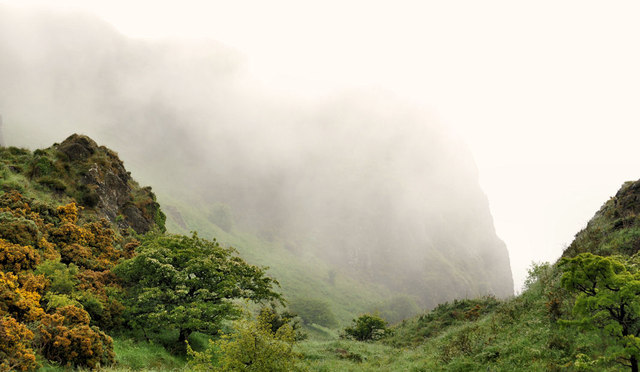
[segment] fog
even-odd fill
[[[125,37],[108,24],[91,15],[0,7],[0,112],[4,118],[4,133],[8,145],[33,148],[46,147],[78,131],[119,152],[134,177],[165,195],[198,204],[205,209],[221,203],[228,206],[241,227],[269,239],[282,239],[295,255],[303,249],[359,277],[417,297],[425,307],[452,298],[484,294],[508,295],[514,291],[506,245],[496,236],[486,197],[479,187],[477,169],[470,153],[454,132],[440,124],[434,113],[407,102],[386,89],[341,89],[319,97],[297,96],[271,89],[252,74],[245,55],[235,49],[210,40],[144,40]]]
[[[259,82],[250,91],[266,88],[268,98],[278,94],[312,102],[347,86],[369,91],[373,87],[383,87],[405,102],[411,102],[439,118],[442,125],[456,132],[469,148],[478,167],[481,187],[487,193],[498,235],[507,242],[517,288],[523,283],[530,261],[554,261],[605,200],[612,196],[624,181],[638,179],[640,160],[636,139],[640,133],[640,113],[635,106],[640,98],[640,52],[633,46],[638,44],[640,7],[636,1],[601,2],[580,0],[521,2],[494,0],[478,1],[326,1],[314,3],[291,0],[255,1],[211,1],[83,0],[3,0],[15,6],[38,4],[64,11],[90,11],[101,16],[127,35],[154,40],[184,38],[218,40],[247,55],[239,57],[242,70]]]
[[[67,110],[66,117],[77,117],[93,124],[89,134],[106,140],[116,136],[112,128],[128,128],[132,118],[140,120],[150,112],[184,126],[199,123],[210,135],[237,141],[220,127],[210,128],[205,114],[198,115],[196,106],[237,107],[230,116],[217,109],[216,121],[250,122],[251,115],[277,117],[280,127],[346,96],[385,95],[429,117],[430,126],[437,122],[465,143],[478,166],[480,186],[486,192],[499,236],[508,244],[516,285],[519,289],[531,261],[554,261],[604,201],[614,194],[623,181],[637,179],[640,162],[636,142],[640,129],[640,113],[635,106],[640,98],[640,51],[632,46],[638,44],[640,8],[636,2],[546,1],[527,3],[504,1],[396,1],[326,1],[319,3],[279,0],[267,2],[243,0],[228,2],[190,0],[180,2],[65,0],[50,2],[42,0],[5,1],[13,6],[44,5],[58,13],[88,11],[99,15],[125,34],[137,38],[122,41],[129,46],[89,48],[88,52],[105,55],[136,79],[120,71],[127,81],[118,81],[117,91],[128,96],[105,101],[98,95],[80,95],[54,106],[44,90],[27,91],[23,82],[48,78],[25,65],[4,74],[17,74],[11,80],[2,79],[3,95],[13,88],[14,102],[39,102],[39,110],[28,104],[13,120],[25,125]],[[166,70],[167,65],[149,63],[148,53],[159,53],[157,59],[176,66],[190,66],[195,60],[204,61],[215,84],[180,108],[156,107],[192,85],[172,75],[157,81],[151,68]],[[0,108],[6,122],[7,140],[31,146],[46,146],[63,131],[77,131],[78,123],[64,120],[37,129],[37,136],[10,129],[5,106]],[[144,137],[133,138],[119,129],[120,141],[158,143],[185,136],[182,130],[145,133]],[[194,143],[183,152],[154,154],[141,150],[140,161],[162,164],[163,158],[181,160],[186,175],[188,152],[199,153]],[[11,37],[6,27],[2,33],[13,48],[32,45],[31,57],[21,57],[23,62],[44,55],[32,37]],[[213,53],[211,60],[185,57],[162,56],[160,44],[170,43],[188,53]],[[122,110],[118,120],[109,119],[121,98],[139,110]],[[75,74],[71,67],[88,75],[110,69],[70,64],[68,74]],[[155,167],[134,165],[137,155],[126,159],[139,178]],[[186,39],[192,44],[216,44],[214,49],[197,48],[187,52]],[[9,54],[0,59],[0,65],[21,64]],[[87,19],[87,27],[102,29],[110,27]],[[124,48],[139,57],[110,53]],[[207,102],[207,95],[225,99]],[[247,102],[261,109],[246,110]],[[133,150],[122,144],[120,153]],[[202,78],[195,73],[191,78],[197,82]],[[20,100],[18,95],[29,95],[28,100]],[[22,88],[10,86],[21,80]]]

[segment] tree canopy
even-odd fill
[[[578,293],[573,310],[577,320],[573,321],[583,326],[602,329],[607,336],[613,338],[616,342],[612,343],[608,351],[618,361],[630,367],[633,372],[638,371],[638,359],[640,355],[640,273],[637,260],[632,259],[628,260],[616,256],[604,257],[588,253],[584,253],[570,259],[562,259],[561,264],[565,271],[562,278],[563,287]]]
[[[181,349],[190,334],[196,331],[214,334],[218,331],[222,320],[234,317],[240,313],[233,300],[238,299],[246,299],[256,302],[281,299],[281,295],[273,289],[279,285],[277,281],[265,275],[266,268],[250,265],[239,257],[234,249],[220,246],[216,240],[208,240],[200,238],[194,232],[192,236],[170,235],[149,235],[141,243],[136,256],[119,264],[113,271],[124,281],[127,292],[126,304],[130,313],[133,325],[146,330],[175,329],[179,331],[178,344]]]

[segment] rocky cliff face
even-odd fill
[[[105,218],[125,236],[132,231],[138,234],[143,234],[154,229],[164,230],[165,217],[156,201],[155,196],[149,187],[142,188],[133,180],[116,153],[103,146],[98,146],[90,137],[74,134],[61,143],[48,148],[32,151],[13,147],[7,148],[0,147],[0,183],[4,191],[17,191],[28,197],[44,200],[52,200],[55,205],[74,201],[86,210],[82,215],[95,220]]]
[[[626,182],[613,197],[606,202],[588,223],[584,229],[577,233],[573,242],[563,253],[563,257],[572,257],[585,252],[601,255],[621,254],[630,256],[640,252],[640,180],[633,182]]]
[[[479,185],[473,160],[460,143],[432,117],[383,92],[341,92],[314,103],[262,93],[264,88],[246,76],[238,53],[212,43],[178,45],[170,42],[149,43],[128,39],[95,20],[35,19],[4,16],[0,14],[0,106],[15,125],[6,137],[25,145],[48,143],[60,133],[80,130],[117,147],[135,172],[186,205],[193,204],[215,217],[215,205],[225,205],[232,211],[237,228],[256,233],[265,239],[283,242],[295,254],[312,256],[364,281],[377,282],[397,292],[416,294],[426,306],[449,299],[486,294],[505,296],[514,293],[507,251],[495,232],[487,201]],[[140,188],[133,191],[133,201],[127,197],[128,176],[111,157],[80,137],[73,137],[57,149],[79,172],[80,181],[70,190],[75,197],[114,221],[144,232],[157,215],[153,202],[144,205],[136,199],[153,200]],[[169,211],[176,224],[184,229],[188,215]],[[44,176],[40,176],[41,183],[57,187]],[[15,42],[23,37],[33,41],[30,45]],[[222,220],[214,218],[215,224],[229,231]]]
[[[56,152],[63,155],[56,157],[69,161],[69,167],[80,171],[77,183],[80,189],[89,190],[88,196],[80,200],[84,206],[94,208],[97,215],[106,218],[118,227],[123,232],[130,228],[139,234],[143,234],[157,227],[164,230],[164,216],[149,187],[140,188],[127,171],[116,153],[103,146],[98,146],[90,137],[74,134],[54,148]],[[69,173],[73,173],[70,169]]]

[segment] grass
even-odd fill
[[[117,365],[126,366],[123,370],[144,371],[179,371],[184,370],[184,365],[187,361],[183,358],[174,356],[168,353],[162,345],[143,342],[137,342],[131,339],[114,339],[114,350],[116,354]]]
[[[528,281],[528,288],[520,295],[507,300],[498,300],[488,297],[470,300],[461,300],[443,304],[431,311],[403,322],[394,327],[394,335],[381,341],[367,342],[339,339],[337,331],[317,326],[309,326],[310,339],[298,343],[295,349],[301,356],[301,366],[310,371],[528,371],[584,370],[615,371],[621,370],[621,366],[605,358],[606,340],[598,331],[577,329],[557,321],[547,305],[559,289],[560,272],[554,266],[540,265],[531,271],[535,277]],[[162,345],[138,341],[123,336],[114,338],[118,364],[103,371],[186,371],[186,359],[169,355]],[[571,297],[565,293],[560,312],[562,318],[570,318]],[[206,346],[207,335],[196,335],[191,342],[196,347]],[[40,371],[62,371],[59,367],[46,365]]]
[[[185,366],[187,361],[185,356],[179,356],[173,355],[166,350],[164,346],[158,343],[151,343],[134,339],[124,336],[113,336],[114,344],[114,351],[116,355],[116,364],[112,366],[101,368],[100,371],[145,371],[149,372],[156,371],[186,371]],[[51,372],[68,371],[69,369],[44,361],[40,361],[42,367],[37,371],[42,372]],[[200,340],[195,342],[199,344]]]
[[[215,238],[224,245],[236,248],[244,259],[250,263],[269,267],[268,274],[278,280],[286,299],[309,298],[320,299],[328,303],[339,323],[339,328],[346,326],[353,318],[362,313],[372,311],[392,295],[387,289],[351,276],[349,272],[338,271],[319,258],[307,253],[314,250],[297,247],[293,253],[289,243],[275,239],[268,240],[242,230],[240,228],[222,229],[210,220],[208,214],[208,207],[196,202],[184,202],[160,193],[158,197],[161,205],[167,205],[180,212],[179,218],[167,212],[167,228],[170,233],[188,234],[189,230],[198,231],[203,238]],[[188,228],[181,226],[177,221],[181,217]]]
[[[325,301],[338,320],[338,326],[332,329],[313,324],[304,326],[310,339],[297,343],[296,350],[302,357],[302,365],[311,371],[528,371],[582,370],[619,371],[622,367],[606,357],[607,339],[600,331],[581,329],[563,324],[558,318],[571,319],[572,296],[561,290],[559,282],[560,272],[553,266],[537,267],[527,289],[521,295],[505,300],[490,298],[466,299],[443,304],[430,311],[397,324],[393,336],[379,342],[362,342],[339,339],[340,331],[357,315],[378,308],[392,312],[404,312],[391,307],[403,303],[402,308],[414,309],[411,299],[394,298],[392,293],[378,285],[360,280],[349,272],[337,270],[309,252],[317,251],[306,246],[309,242],[293,247],[291,242],[251,234],[234,225],[229,212],[221,205],[206,206],[199,202],[173,199],[159,194],[161,204],[172,206],[181,216],[167,215],[167,228],[174,233],[189,234],[190,230],[198,230],[203,237],[216,238],[224,245],[235,247],[243,258],[250,263],[269,266],[269,274],[280,281],[283,294],[289,299],[314,298]],[[27,196],[49,205],[62,205],[70,199],[69,190],[75,190],[75,185],[49,175],[60,172],[51,149],[32,153],[17,148],[0,148],[0,186],[5,189],[16,188]],[[600,254],[635,254],[640,246],[640,216],[636,216],[631,205],[627,211],[620,211],[613,199],[606,203],[565,252],[568,257],[585,251]],[[117,364],[100,370],[107,371],[186,371],[186,357],[173,355],[166,350],[162,336],[153,344],[132,335],[117,335],[113,338]],[[196,334],[189,340],[195,350],[202,350],[207,344],[208,335]],[[41,360],[43,372],[66,371],[63,367]],[[38,169],[39,177],[31,177],[34,161]],[[223,215],[211,219],[211,207]],[[165,339],[175,339],[175,335],[166,332]],[[139,198],[147,195],[136,188]],[[224,223],[223,229],[215,222]]]

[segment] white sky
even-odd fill
[[[128,36],[149,38],[168,37],[211,37],[245,53],[252,74],[277,93],[315,96],[350,87],[386,88],[434,113],[461,136],[470,147],[479,169],[481,186],[487,194],[498,234],[509,248],[516,287],[521,286],[531,261],[554,261],[577,232],[624,181],[640,179],[640,1],[405,1],[341,0],[305,1],[301,0],[167,1],[98,0],[0,1],[18,6],[47,5],[59,9],[95,12]]]

